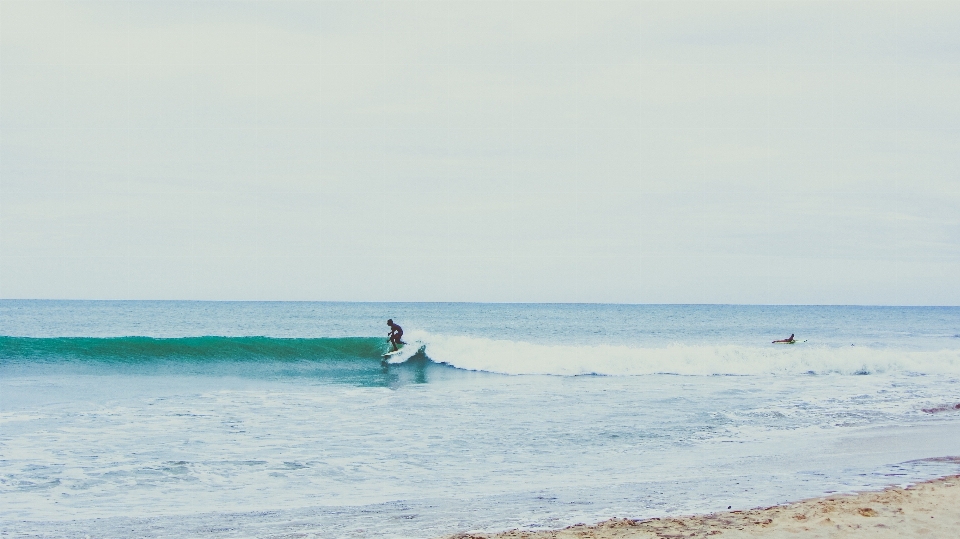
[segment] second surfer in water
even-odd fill
[[[771,341],[774,343],[787,343],[791,344],[795,342],[794,335],[795,334],[791,334],[789,338],[779,340]]]
[[[389,340],[393,347],[393,351],[397,351],[400,345],[404,344],[401,340],[403,333],[402,328],[398,325],[394,323],[392,319],[387,320],[387,325],[391,328],[391,332],[388,336]]]

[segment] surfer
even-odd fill
[[[388,319],[387,324],[391,329],[389,336],[389,341],[393,347],[393,351],[397,351],[399,349],[399,345],[406,344],[401,341],[403,333],[402,328],[398,325],[394,323],[392,319]]]
[[[795,342],[794,335],[795,334],[791,334],[789,338],[778,340],[772,341],[772,343],[787,343],[791,344]]]

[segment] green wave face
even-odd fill
[[[177,360],[213,361],[264,360],[282,361],[293,360],[339,360],[380,358],[387,347],[386,339],[367,337],[335,338],[313,338],[227,337],[205,336],[201,337],[167,338],[134,337],[99,338],[81,337],[43,338],[0,337],[0,359],[17,359],[124,361]]]
[[[426,382],[427,359],[422,356],[416,357],[407,364],[387,367],[381,363],[382,355],[388,348],[387,339],[373,337],[320,338],[224,337],[213,336],[174,338],[129,337],[103,338],[79,337],[36,338],[0,336],[0,367],[6,375],[25,374],[35,369],[58,370],[71,374],[131,374],[235,376],[272,379],[311,378],[321,381],[359,385],[388,386],[406,381]]]

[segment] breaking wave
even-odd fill
[[[658,347],[641,347],[606,345],[548,345],[517,341],[420,333],[409,337],[411,353],[391,359],[390,363],[403,363],[415,356],[460,369],[511,375],[550,375],[567,376],[590,375],[625,376],[656,374],[698,375],[821,374],[861,375],[894,372],[925,374],[960,374],[960,350],[921,351],[884,348],[819,346],[810,344],[753,346],[725,345],[712,346],[680,344]],[[386,339],[374,337],[317,338],[231,337],[205,336],[176,338],[124,337],[107,338],[75,337],[48,338],[0,337],[0,363],[159,364],[192,365],[232,363],[259,364],[299,362],[316,365],[378,365],[388,346]]]
[[[732,345],[705,346],[699,345],[676,345],[648,348],[605,345],[589,346],[546,345],[512,341],[450,336],[424,336],[427,356],[433,361],[468,370],[517,375],[525,374],[572,375],[635,375],[658,374],[699,375],[814,374],[872,374],[892,371],[923,374],[960,373],[960,350],[916,351],[859,347],[821,347],[809,344],[760,346],[756,347]]]

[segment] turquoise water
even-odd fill
[[[937,458],[960,454],[960,322],[960,308],[286,303],[0,301],[0,494],[5,502],[0,524],[4,533],[54,537],[205,536],[431,537],[459,531],[554,527],[618,516],[643,517],[769,504],[837,491],[874,488],[957,471],[957,462]],[[401,324],[413,349],[399,364],[383,364],[388,316]],[[792,332],[800,342],[791,346],[770,344]]]

